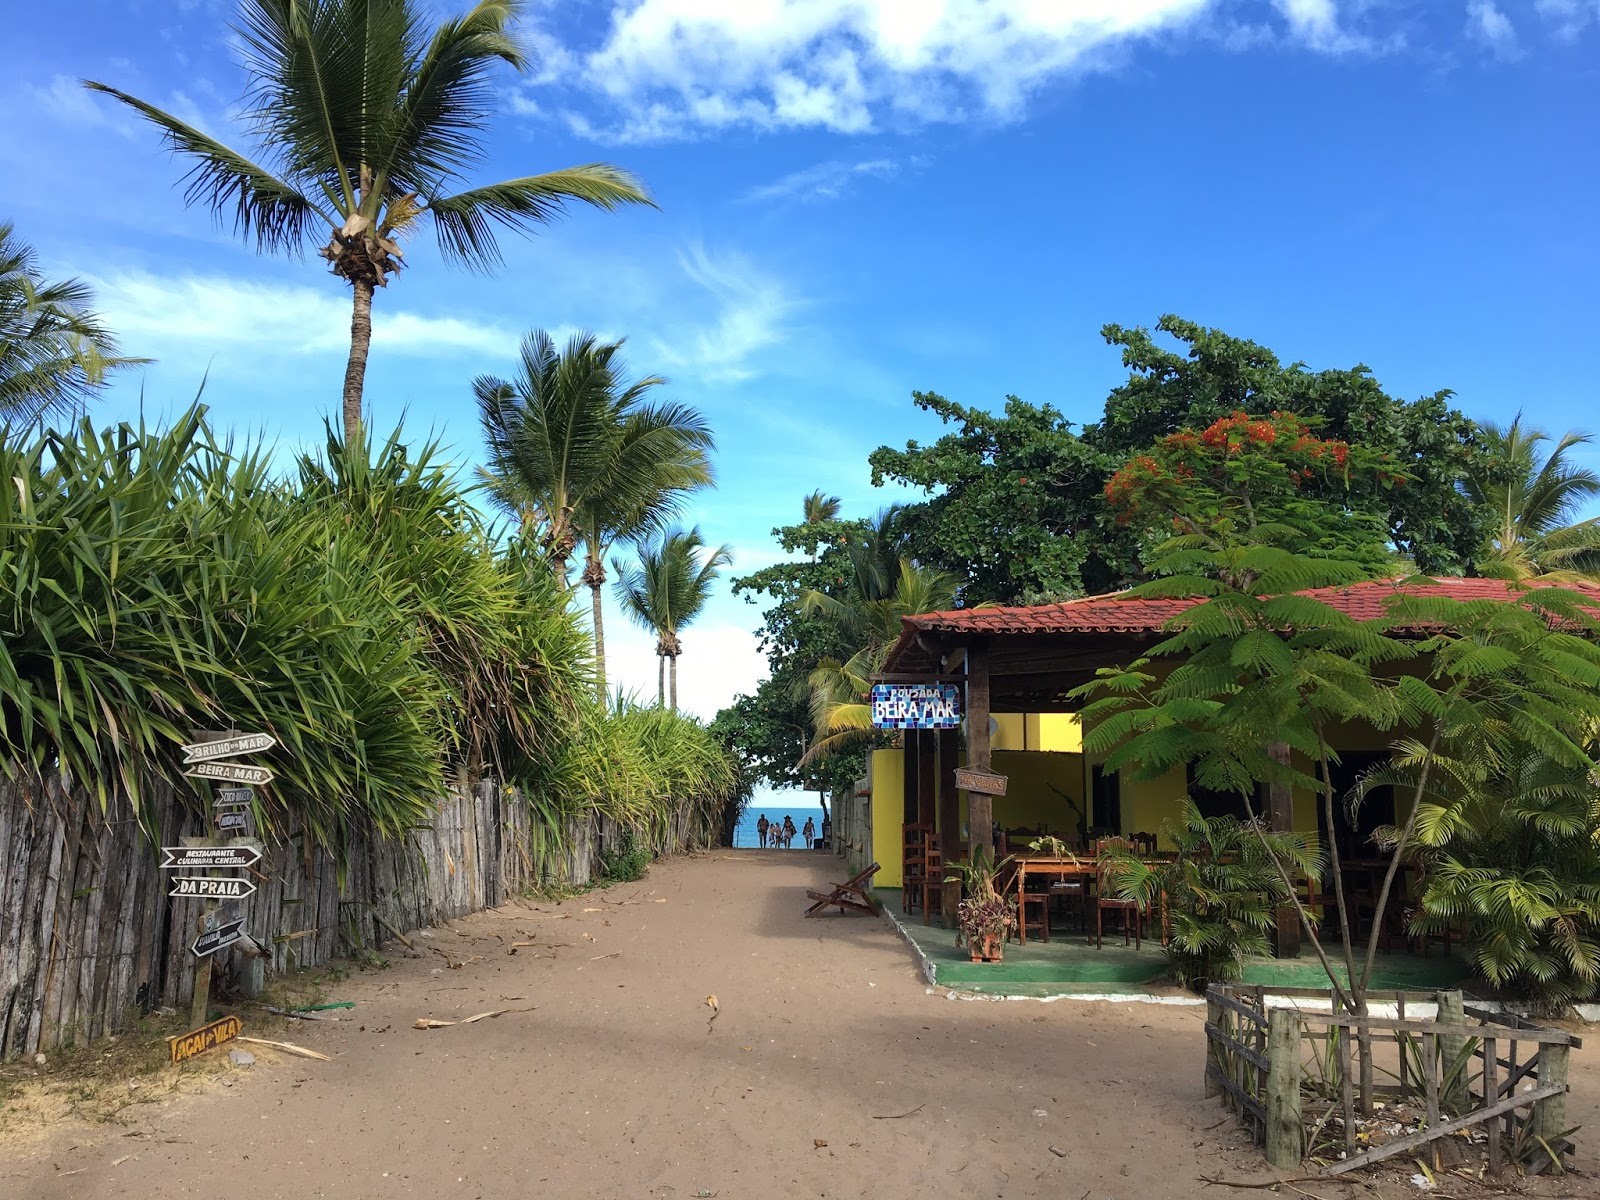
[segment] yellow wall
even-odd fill
[[[1082,753],[1082,721],[1077,714],[1017,714],[1007,713],[994,715],[996,728],[991,738],[991,749],[995,751],[1041,751],[1059,753]]]
[[[903,883],[903,860],[902,827],[904,823],[904,752],[898,748],[873,751],[869,768],[872,793],[872,857],[881,866],[874,880],[875,886],[897,888]]]
[[[1056,791],[1063,792],[1081,807],[1083,803],[1084,779],[1081,754],[1000,750],[992,754],[992,770],[1008,777],[1007,795],[993,799],[994,818],[1004,829],[1045,827],[1050,833],[1065,837],[1076,833],[1079,815]]]

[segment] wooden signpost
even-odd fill
[[[232,868],[250,869],[263,858],[260,845],[240,837],[227,838],[210,835],[185,839],[181,847],[163,847],[163,869],[202,873],[174,875],[169,897],[204,899],[191,951],[199,960],[195,976],[190,1033],[168,1039],[174,1065],[238,1037],[243,1025],[236,1016],[207,1023],[213,955],[240,941],[250,946],[242,918],[219,922],[218,907],[223,900],[243,900],[254,894],[258,885],[248,877],[215,875],[214,870]],[[226,760],[274,748],[278,743],[272,735],[231,730],[219,733],[197,733],[193,742],[183,746],[186,777],[248,786],[219,788],[208,823],[211,831],[248,832],[254,797],[251,787],[269,784],[274,776],[267,767]]]
[[[988,771],[971,768],[957,768],[954,773],[957,787],[964,790],[990,796],[1004,796],[1007,790],[1008,780],[1007,776]]]

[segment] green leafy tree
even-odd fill
[[[666,529],[658,539],[640,546],[637,563],[613,562],[618,574],[616,592],[626,614],[638,625],[656,635],[658,662],[658,702],[677,710],[677,662],[683,648],[678,634],[703,611],[721,569],[731,563],[731,552],[727,545],[708,551],[698,528],[688,531]],[[670,693],[667,677],[670,671]]]
[[[1464,574],[1471,568],[1483,538],[1482,515],[1459,488],[1479,453],[1478,426],[1449,404],[1452,394],[1446,389],[1410,402],[1387,395],[1367,367],[1313,371],[1301,363],[1285,364],[1264,346],[1167,314],[1151,330],[1108,324],[1101,332],[1109,344],[1120,347],[1130,379],[1108,395],[1102,420],[1083,429],[1082,440],[1118,462],[1184,427],[1200,428],[1235,412],[1293,412],[1315,426],[1320,435],[1378,455],[1408,481],[1403,489],[1388,488],[1376,479],[1327,480],[1323,498],[1373,508],[1380,516],[1391,545],[1425,574]],[[1176,349],[1160,344],[1157,334],[1178,342]]]
[[[512,381],[483,375],[472,384],[489,453],[484,475],[496,502],[520,519],[525,536],[537,538],[565,580],[570,559],[581,543],[586,554],[582,581],[590,588],[600,695],[606,686],[602,592],[606,577],[603,557],[617,541],[635,541],[659,531],[679,511],[688,493],[711,484],[713,476],[708,457],[715,441],[699,412],[679,402],[651,400],[651,392],[666,381],[657,376],[626,380],[620,358],[623,342],[601,343],[593,334],[575,334],[561,351],[543,330],[528,334],[521,347],[520,370]]]
[[[1481,558],[1483,573],[1516,578],[1560,574],[1572,577],[1600,578],[1600,517],[1577,519],[1582,508],[1600,495],[1600,473],[1572,462],[1572,451],[1592,443],[1591,435],[1569,430],[1545,454],[1542,448],[1553,440],[1545,431],[1524,427],[1520,414],[1507,428],[1485,423],[1482,428],[1484,449],[1463,482],[1463,493],[1486,514],[1490,525]]]
[[[1134,567],[1130,540],[1109,524],[1100,492],[1119,459],[1104,454],[1077,437],[1059,412],[1008,396],[1003,415],[965,407],[932,392],[914,392],[913,403],[956,428],[926,447],[912,440],[901,451],[882,446],[869,456],[874,486],[892,481],[923,490],[929,499],[905,507],[898,520],[909,551],[921,562],[954,576],[966,602],[1017,603],[1118,586]]]
[[[169,113],[102,82],[85,84],[124,103],[159,129],[169,149],[191,162],[186,199],[232,219],[237,231],[264,252],[296,253],[315,240],[332,271],[352,287],[353,315],[342,402],[345,437],[353,443],[362,415],[363,386],[371,338],[371,299],[403,264],[402,242],[430,220],[446,260],[481,270],[499,263],[495,226],[527,231],[549,223],[573,200],[605,209],[649,202],[637,180],[613,166],[595,163],[473,187],[464,178],[484,155],[484,136],[499,99],[494,67],[527,71],[532,59],[509,31],[525,7],[519,0],[480,0],[466,13],[430,28],[426,7],[415,0],[240,0],[237,36],[250,86],[242,121],[261,152],[254,157],[234,149]]]
[[[803,502],[804,520],[807,524],[817,524],[837,521],[841,510],[841,502],[838,497],[826,495],[822,490],[817,490],[805,497]]]
[[[33,249],[17,237],[12,223],[0,222],[0,421],[24,425],[77,413],[102,390],[115,370],[150,360],[120,356],[115,339],[92,311],[93,298],[89,287],[76,279],[50,281],[39,271]]]

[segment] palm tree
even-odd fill
[[[584,583],[590,587],[600,696],[606,693],[603,613],[604,555],[617,541],[632,541],[656,533],[679,509],[687,493],[713,482],[708,454],[715,444],[705,420],[694,408],[677,402],[649,400],[650,391],[666,382],[659,375],[628,381],[620,357],[623,341],[603,343],[590,333],[575,334],[561,351],[545,331],[533,331],[522,342],[519,374],[511,381],[483,375],[473,385],[488,446],[489,465],[483,475],[496,502],[520,519],[525,535],[536,536],[565,581],[570,559],[581,543],[585,550]]]
[[[803,499],[804,519],[805,524],[817,524],[838,519],[841,509],[841,500],[837,497],[827,495],[819,489],[808,495]]]
[[[78,280],[48,281],[38,270],[33,249],[16,237],[12,223],[0,221],[0,421],[30,424],[50,417],[69,416],[78,411],[103,388],[112,370],[150,360],[119,356],[115,340],[91,310],[92,296],[89,288]]]
[[[400,242],[430,217],[445,260],[480,269],[499,263],[494,225],[524,231],[548,223],[573,199],[605,209],[650,201],[636,179],[612,165],[595,163],[463,189],[465,171],[484,156],[483,134],[501,97],[489,74],[498,62],[524,72],[531,59],[508,31],[523,11],[521,0],[479,0],[470,11],[429,31],[423,5],[416,0],[240,0],[239,40],[250,81],[244,122],[265,156],[252,159],[159,108],[100,82],[84,84],[129,106],[162,131],[166,145],[192,162],[185,201],[206,205],[264,252],[296,252],[311,239],[327,239],[318,252],[353,290],[351,342],[342,394],[346,441],[353,444],[360,421],[374,291],[403,265]]]
[[[626,564],[616,559],[612,563],[618,574],[616,593],[628,616],[638,625],[656,634],[658,661],[658,703],[665,704],[669,697],[666,675],[670,662],[670,705],[677,711],[677,660],[682,650],[678,633],[698,616],[709,599],[719,569],[732,563],[731,549],[724,545],[702,556],[706,547],[698,527],[690,531],[665,530],[659,538],[639,547],[638,563]]]
[[[1600,474],[1569,461],[1569,452],[1594,440],[1589,434],[1569,430],[1541,460],[1541,446],[1553,439],[1545,431],[1523,427],[1520,413],[1508,428],[1482,423],[1485,452],[1463,486],[1470,500],[1488,510],[1492,523],[1481,564],[1486,574],[1515,577],[1554,575],[1600,577],[1600,517],[1573,521],[1582,505],[1600,494]]]

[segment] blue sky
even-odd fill
[[[508,74],[481,181],[603,158],[637,171],[660,201],[660,212],[578,213],[535,240],[505,240],[506,266],[491,278],[446,270],[426,238],[410,251],[411,268],[377,299],[377,332],[367,389],[377,427],[438,428],[465,465],[481,450],[468,385],[476,373],[509,371],[519,336],[533,326],[628,335],[631,367],[670,376],[674,394],[701,406],[719,431],[721,488],[689,514],[747,570],[771,560],[769,527],[796,518],[800,496],[820,486],[863,514],[895,497],[870,487],[865,457],[876,445],[939,432],[908,400],[914,387],[989,406],[1014,393],[1089,421],[1123,372],[1097,333],[1102,323],[1147,324],[1170,311],[1252,338],[1317,367],[1367,362],[1398,395],[1453,388],[1470,414],[1506,420],[1519,408],[1550,428],[1599,424],[1593,355],[1600,324],[1599,0],[569,0],[531,5],[523,29],[543,64],[527,79]],[[189,402],[203,378],[216,421],[297,447],[336,409],[348,327],[348,293],[312,259],[265,260],[182,202],[179,172],[150,131],[76,85],[85,76],[127,89],[226,136],[243,81],[229,49],[230,2],[62,0],[8,17],[13,73],[0,87],[0,206],[54,272],[89,277],[127,350],[159,360],[112,392],[102,416],[169,415]],[[681,681],[688,705],[707,715],[758,677],[754,610],[725,595],[687,640]],[[655,687],[649,641],[614,629],[612,669],[640,691]]]

